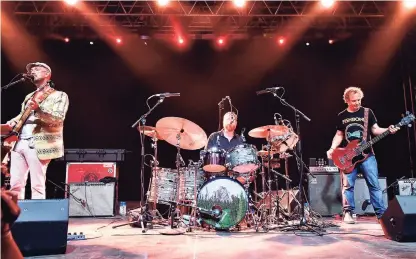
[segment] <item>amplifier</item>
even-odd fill
[[[310,172],[313,173],[335,173],[339,172],[339,169],[337,167],[333,166],[310,166],[309,169]]]
[[[411,178],[407,179],[399,180],[397,185],[396,188],[396,193],[397,195],[406,196],[412,195],[416,196],[416,178]]]
[[[73,183],[69,184],[69,203],[69,217],[80,217],[115,216],[115,196],[116,190],[114,181],[110,183],[92,182],[86,182],[82,183]]]
[[[374,214],[374,209],[370,202],[370,197],[368,187],[366,183],[364,178],[357,178],[355,183],[354,190],[355,211],[354,212],[359,215],[368,214]],[[380,177],[379,180],[380,189],[383,191],[387,188],[387,182],[385,177]],[[388,204],[388,195],[386,191],[383,194],[383,202],[385,206],[386,208]]]
[[[103,178],[107,177],[111,177],[118,178],[118,169],[115,162],[111,163],[94,163],[67,163],[66,174],[66,183],[68,184],[72,183],[91,182],[99,182]]]
[[[315,173],[315,179],[310,174],[308,177],[308,189],[310,208],[311,206],[312,210],[318,213],[322,216],[331,216],[342,213],[342,199],[341,190],[340,173]]]

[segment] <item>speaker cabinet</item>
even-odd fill
[[[115,216],[115,191],[116,191],[114,182],[109,183],[93,182],[85,182],[83,183],[73,183],[69,184],[69,198],[70,202],[69,209],[69,217],[87,217],[110,216]]]
[[[369,190],[364,178],[357,178],[355,183],[354,190],[354,194],[355,208],[354,212],[359,215],[370,214],[375,214],[374,209],[370,202],[370,199]],[[387,182],[385,177],[380,177],[379,179],[379,183],[381,190],[385,190],[387,186]],[[386,207],[387,207],[388,201],[388,196],[387,192],[383,192],[383,202],[385,206]]]
[[[339,173],[315,173],[315,179],[310,174],[308,177],[308,190],[310,207],[316,212],[323,216],[330,216],[342,213],[342,203],[341,188],[340,177]]]
[[[397,196],[392,200],[391,200],[387,209],[383,215],[381,219],[381,225],[386,238],[396,241],[401,242],[416,242],[416,196]]]
[[[61,199],[59,200],[19,200],[18,204],[21,210],[21,214],[12,227],[12,234],[19,248],[24,256],[33,256],[63,254],[66,252],[67,243],[69,203],[67,199]]]

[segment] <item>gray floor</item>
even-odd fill
[[[380,226],[373,217],[360,218],[356,225],[347,225],[338,220],[326,220],[326,223],[334,223],[336,227],[327,228],[324,236],[317,236],[309,232],[293,232],[269,231],[268,233],[256,232],[251,229],[244,229],[238,232],[221,232],[197,230],[180,235],[169,236],[160,234],[164,229],[169,231],[169,227],[158,226],[142,235],[141,229],[125,226],[113,229],[112,226],[123,222],[123,220],[108,219],[88,218],[79,219],[70,218],[69,232],[82,232],[86,234],[87,240],[75,241],[68,242],[67,253],[63,255],[32,257],[33,258],[180,258],[357,258],[361,259],[374,258],[416,258],[416,243],[399,243],[386,239]]]

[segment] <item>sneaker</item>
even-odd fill
[[[355,224],[355,221],[352,216],[351,212],[348,211],[344,213],[344,215],[343,222],[347,224]]]

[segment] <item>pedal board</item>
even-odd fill
[[[86,238],[84,234],[82,233],[84,232],[80,232],[78,235],[75,231],[73,234],[69,233],[68,233],[67,237],[67,241],[74,240],[85,240]]]

